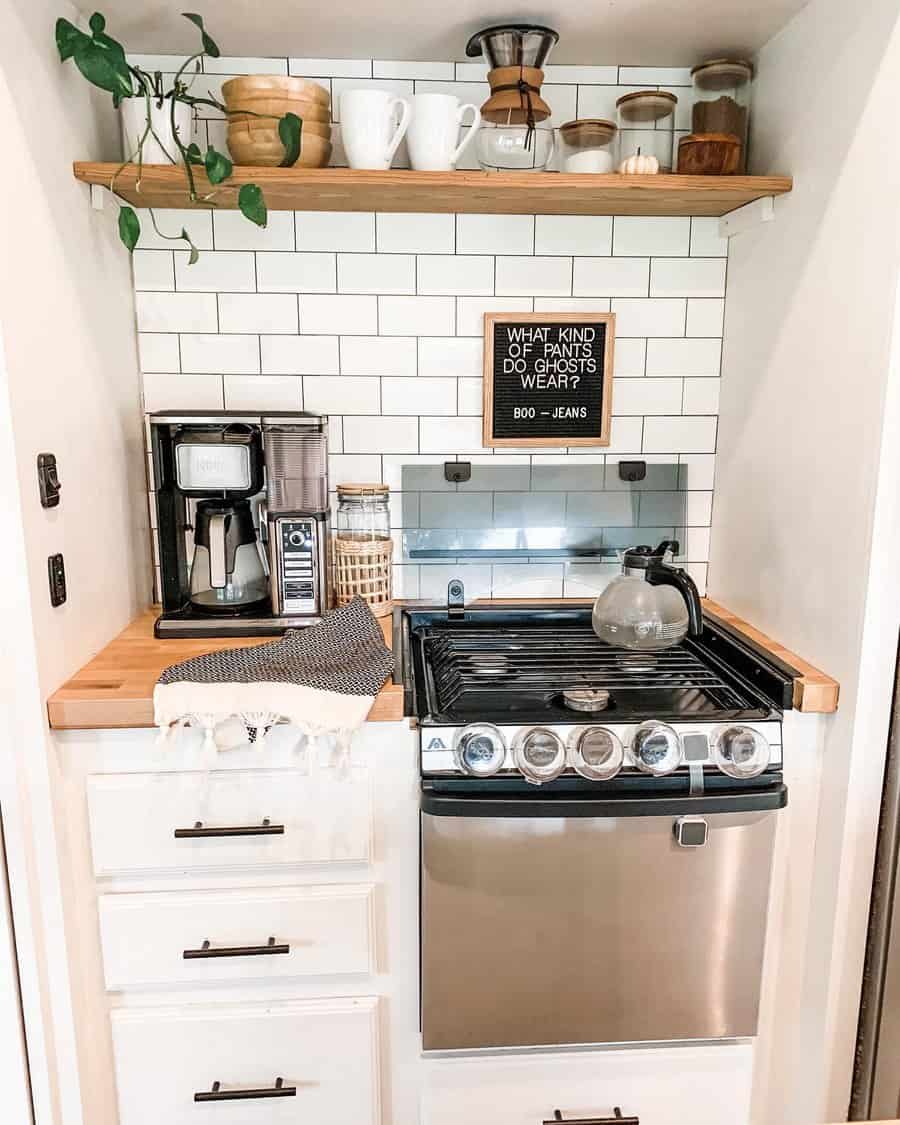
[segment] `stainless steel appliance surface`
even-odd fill
[[[776,818],[788,799],[782,776],[781,717],[791,703],[793,672],[725,627],[705,622],[699,635],[661,652],[638,653],[601,643],[591,628],[590,607],[556,606],[409,608],[400,612],[394,626],[409,711],[417,717],[421,756],[421,1014],[424,1049],[439,1051],[745,1037],[756,1033]]]
[[[272,635],[320,620],[330,602],[330,572],[327,563],[328,524],[327,419],[312,414],[277,412],[261,415],[242,412],[163,412],[149,417],[158,527],[162,613],[156,624],[156,635],[186,637]]]

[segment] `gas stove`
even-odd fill
[[[641,652],[614,648],[599,640],[592,630],[590,606],[554,604],[403,610],[400,617],[401,659],[408,711],[418,719],[423,784],[437,792],[525,793],[539,785],[543,796],[589,791],[610,796],[750,792],[781,785],[781,717],[791,705],[793,671],[722,623],[705,618],[702,634],[663,651]]]

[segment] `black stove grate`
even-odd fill
[[[659,652],[645,653],[613,648],[600,641],[589,625],[568,623],[549,627],[531,626],[490,627],[456,624],[442,628],[432,626],[423,637],[433,690],[432,709],[445,715],[488,715],[544,707],[569,721],[579,721],[579,712],[566,708],[561,693],[572,688],[601,688],[610,692],[612,709],[628,715],[664,712],[680,715],[713,715],[758,709],[760,701],[733,678],[724,676],[714,663],[702,660],[689,641]]]

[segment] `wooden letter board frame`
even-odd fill
[[[541,447],[608,446],[610,442],[615,323],[615,313],[574,312],[570,313],[557,312],[549,313],[484,313],[483,441],[484,447]],[[598,391],[601,397],[601,421],[600,432],[594,436],[566,437],[562,435],[543,437],[494,437],[494,388],[495,324],[542,324],[553,325],[576,324],[602,324],[606,326],[603,356],[603,368],[599,380]]]

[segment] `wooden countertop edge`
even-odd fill
[[[163,666],[206,652],[265,642],[266,638],[247,640],[230,638],[213,641],[157,641],[152,637],[156,611],[151,609],[140,615],[77,673],[48,698],[47,711],[51,729],[114,729],[151,728],[153,724],[152,687]],[[712,600],[704,599],[704,613],[723,622],[797,671],[794,683],[794,708],[804,713],[832,713],[838,709],[839,687],[838,682]],[[403,690],[400,684],[387,683],[375,699],[367,721],[390,722],[403,720]],[[380,619],[387,643],[391,644],[391,618]],[[522,599],[494,599],[494,604],[514,604]],[[571,599],[574,604],[589,604],[590,599]],[[163,664],[159,658],[163,651],[167,658]],[[549,602],[560,599],[537,599]]]

